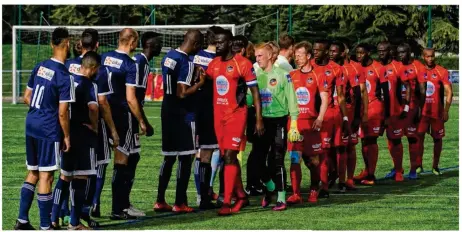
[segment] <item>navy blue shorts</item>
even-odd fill
[[[218,149],[218,144],[217,139],[215,134],[214,121],[214,114],[212,105],[204,104],[199,104],[197,112],[196,122],[198,141],[199,148],[204,149]]]
[[[103,119],[99,120],[98,138],[98,142],[96,150],[97,156],[97,163],[98,165],[102,164],[106,164],[110,163],[111,159],[111,150],[112,150],[110,142],[110,140],[112,144],[112,141],[110,137],[110,132],[105,123]]]
[[[174,114],[169,114],[162,109],[161,112],[162,143],[162,154],[170,156],[183,155],[191,155],[197,153],[196,141],[195,120],[194,115]]]
[[[115,111],[113,110],[112,114],[114,123],[119,137],[119,145],[116,149],[128,156],[133,147],[134,134],[133,125],[133,120],[132,118],[134,117],[130,112],[121,110],[119,111]]]
[[[26,164],[28,170],[49,171],[56,171],[59,167],[59,161],[61,153],[61,149],[60,142],[53,141],[49,141],[44,139],[40,139],[29,136],[26,135]]]
[[[87,128],[83,126],[82,128],[76,129],[71,128],[71,147],[69,152],[63,154],[61,158],[61,173],[66,176],[75,176],[80,175],[84,176],[91,175],[96,175],[96,164],[97,160],[95,150],[98,139],[98,136]]]

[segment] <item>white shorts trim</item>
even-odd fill
[[[203,149],[217,149],[219,148],[218,144],[213,144],[211,145],[200,145],[200,148]]]
[[[96,164],[98,165],[109,164],[111,161],[111,159],[107,159],[98,161],[97,162]]]
[[[53,165],[55,166],[45,167],[38,167],[38,171],[55,171],[59,169],[59,166],[57,165]]]
[[[181,81],[176,82],[182,84],[189,86],[191,86],[191,84],[187,82]]]
[[[33,166],[27,165],[27,164],[26,162],[27,170],[36,171],[38,170],[38,164],[37,166]]]
[[[197,150],[190,150],[188,151],[171,151],[165,152],[167,151],[162,151],[162,155],[169,156],[187,155],[192,155],[197,153]]]
[[[137,148],[135,149],[131,149],[129,153],[132,154],[136,153],[140,153],[141,152],[141,148]]]
[[[122,147],[120,146],[118,146],[117,149],[118,150],[127,156],[129,156],[130,152]]]
[[[97,174],[96,170],[80,170],[78,171],[74,171],[73,174],[75,176],[79,176],[79,175],[83,176],[88,175],[95,175]]]
[[[69,177],[73,176],[73,172],[69,172],[62,169],[60,171],[62,175],[67,176],[65,177]]]

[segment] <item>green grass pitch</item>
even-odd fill
[[[108,219],[111,201],[110,182],[113,168],[109,168],[102,196],[102,212],[104,216],[100,221],[105,229],[119,230],[130,229],[144,230],[149,229],[257,229],[354,230],[459,230],[459,171],[458,166],[459,142],[459,110],[457,105],[453,106],[450,113],[450,120],[446,125],[446,135],[440,164],[441,168],[454,167],[445,171],[442,176],[435,176],[429,173],[422,175],[419,180],[396,183],[392,181],[380,181],[374,187],[360,187],[359,191],[342,195],[334,194],[328,199],[320,199],[317,204],[311,205],[305,203],[282,212],[275,212],[260,207],[260,197],[251,197],[251,206],[242,210],[239,214],[228,217],[218,217],[215,211],[200,212],[184,215],[174,215],[170,213],[156,213],[151,210],[156,196],[159,167],[161,163],[160,103],[147,103],[146,110],[149,119],[155,127],[156,134],[151,138],[142,137],[142,152],[130,201],[137,207],[147,212],[147,217],[139,220],[127,221],[112,221]],[[7,103],[3,105],[3,170],[2,229],[7,230],[12,229],[18,214],[20,191],[26,172],[25,163],[24,121],[27,110],[25,105],[14,106]],[[383,177],[393,165],[384,138],[380,138],[379,149],[380,150],[377,177]],[[432,155],[432,139],[427,135],[425,145],[424,168],[427,172],[431,169]],[[195,207],[196,196],[193,178],[191,175],[188,191],[188,198],[191,206]],[[166,197],[168,202],[173,203],[176,176],[174,170]],[[38,227],[39,219],[35,198],[30,211],[30,218],[33,225]],[[404,167],[407,173],[409,169],[409,154],[407,150],[407,139],[402,139],[405,150]],[[307,168],[303,168],[302,190],[307,190],[309,179]],[[359,148],[357,173],[363,166]],[[243,176],[245,181],[245,170],[246,162],[244,162]],[[308,199],[305,193],[304,200]],[[218,188],[217,182],[214,190]],[[248,145],[246,156],[249,150]]]

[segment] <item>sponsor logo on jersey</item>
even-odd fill
[[[40,66],[37,72],[37,76],[41,77],[50,81],[53,77],[55,73],[55,71],[42,66]]]
[[[296,93],[297,101],[299,105],[307,105],[310,101],[310,94],[307,88],[305,87],[299,87],[298,89],[297,87]]]
[[[270,79],[269,84],[274,87],[275,86],[277,85],[277,80],[275,78],[271,78],[273,79]]]
[[[217,77],[216,82],[216,89],[218,94],[222,96],[228,93],[229,89],[229,83],[226,77],[225,77],[221,75]]]
[[[427,81],[426,96],[432,96],[435,92],[436,88],[434,84],[431,81]]]
[[[267,89],[260,89],[260,94],[261,102],[263,107],[267,107],[271,104],[273,100],[271,91]]]
[[[123,60],[108,56],[108,57],[105,58],[104,65],[106,66],[113,67],[119,69],[120,69],[121,66],[123,62]]]
[[[80,64],[76,64],[74,63],[70,65],[69,68],[69,72],[76,75],[83,75],[80,72],[81,65]]]
[[[226,72],[230,72],[229,73],[233,71],[234,70],[233,66],[229,65],[231,66],[228,66],[226,70],[228,71]]]
[[[242,140],[241,139],[237,137],[233,137],[232,140],[238,143]]]
[[[178,62],[174,60],[168,57],[167,57],[164,62],[164,66],[172,70],[174,70],[176,66],[177,63]]]
[[[201,56],[197,55],[195,55],[193,61],[194,64],[196,64],[204,66],[208,66],[209,64],[212,60],[211,58]]]

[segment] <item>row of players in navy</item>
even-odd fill
[[[119,45],[117,50],[105,53],[101,57],[96,53],[98,46],[98,31],[90,29],[83,31],[81,39],[82,55],[66,62],[70,48],[70,37],[67,28],[56,28],[52,34],[52,43],[53,55],[51,59],[41,62],[34,68],[24,94],[24,101],[29,107],[26,122],[26,146],[28,174],[21,190],[19,215],[14,229],[34,229],[30,223],[28,215],[33,199],[35,188],[38,182],[38,200],[40,212],[40,229],[59,228],[59,218],[66,209],[70,197],[71,204],[69,229],[89,229],[80,223],[80,218],[86,221],[90,227],[98,226],[96,222],[90,219],[90,206],[93,206],[92,216],[100,216],[99,207],[99,199],[104,182],[105,171],[110,159],[110,146],[114,147],[114,171],[112,181],[113,201],[111,219],[126,219],[145,215],[130,204],[129,197],[139,157],[140,148],[139,135],[153,136],[153,130],[142,109],[149,67],[148,61],[160,53],[160,45],[159,34],[152,32],[144,32],[142,40],[143,52],[132,58],[127,54],[134,51],[138,43],[138,33],[131,28],[123,29],[119,35]],[[61,175],[52,194],[53,174],[61,165]]]

